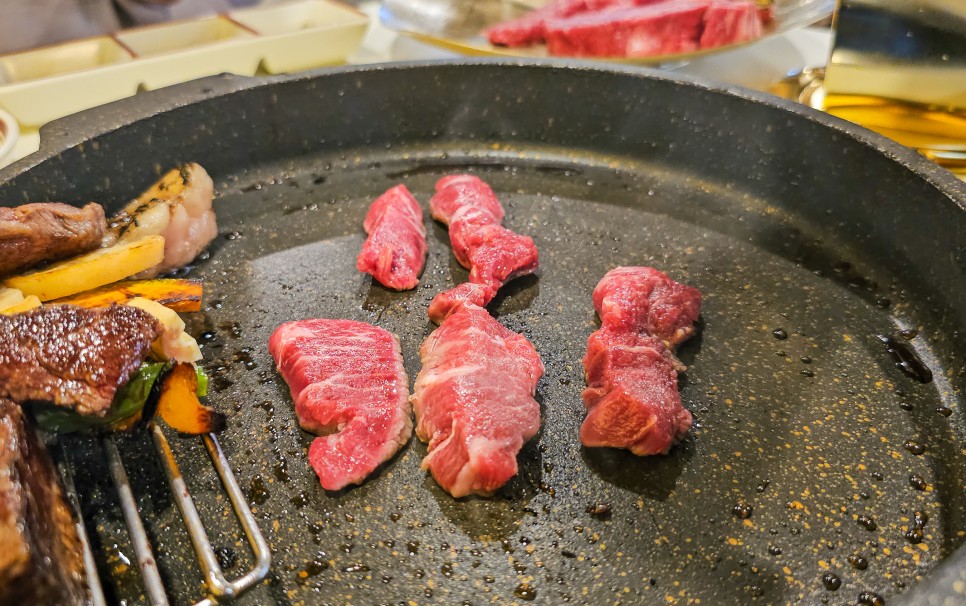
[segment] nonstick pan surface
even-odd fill
[[[354,69],[260,82],[220,78],[142,97],[52,126],[42,153],[0,174],[3,200],[100,200],[114,210],[177,161],[198,161],[216,178],[219,237],[187,275],[205,282],[205,309],[188,320],[204,349],[214,405],[230,415],[222,441],[274,554],[271,577],[241,600],[245,604],[685,604],[872,603],[875,593],[889,603],[922,580],[924,595],[942,597],[955,591],[924,576],[962,544],[966,522],[963,397],[966,315],[964,187],[939,169],[871,134],[801,108],[637,70],[474,62]],[[267,337],[283,321],[314,316],[370,321],[399,334],[411,382],[419,370],[418,346],[433,328],[424,313],[432,295],[467,279],[451,252],[446,229],[428,218],[429,259],[416,291],[390,293],[354,269],[367,205],[387,188],[404,182],[425,206],[439,176],[468,171],[490,182],[507,209],[506,225],[535,239],[541,255],[541,273],[508,284],[489,309],[502,323],[532,340],[547,367],[538,389],[543,429],[519,454],[520,473],[492,498],[451,499],[418,466],[426,447],[414,438],[362,486],[330,494],[321,489],[305,458],[311,437],[298,428],[288,390],[267,353]],[[666,456],[639,458],[622,451],[582,448],[576,435],[583,416],[581,357],[597,324],[590,293],[606,270],[624,264],[654,266],[704,292],[699,335],[682,346],[681,395],[697,422],[687,438]],[[145,604],[129,544],[96,441],[74,438],[66,442],[111,600]],[[200,575],[145,435],[120,441],[170,592],[179,604],[201,598]],[[242,569],[248,556],[199,443],[175,439],[180,462],[225,565]],[[880,336],[913,353],[932,374],[899,368]]]

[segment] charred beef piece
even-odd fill
[[[20,407],[9,400],[0,398],[0,604],[46,604],[73,605],[90,603],[82,550],[71,508],[67,502],[54,466],[44,446],[31,426],[26,422]]]
[[[11,274],[31,267],[43,261],[51,261],[77,255],[98,248],[107,228],[104,210],[100,205],[92,202],[81,208],[59,203],[32,203],[13,208],[0,207],[0,276]]]
[[[102,309],[86,309],[68,305],[48,306],[20,314],[0,318],[0,396],[22,403],[29,401],[42,401],[72,408],[78,413],[103,416],[110,406],[118,388],[124,385],[139,368],[150,350],[151,343],[160,335],[162,327],[155,317],[140,309],[123,305]]]

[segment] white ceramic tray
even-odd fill
[[[226,72],[252,76],[260,68],[269,73],[295,71],[343,62],[360,44],[368,25],[368,17],[349,6],[334,0],[303,0],[275,6],[233,11],[225,14],[191,21],[175,22],[126,30],[113,35],[90,38],[13,54],[0,56],[0,107],[12,114],[23,126],[39,126],[57,118],[134,94],[139,90],[149,90],[209,75]]]
[[[12,151],[19,137],[19,127],[17,121],[7,112],[0,110],[0,167],[5,164],[5,159]]]

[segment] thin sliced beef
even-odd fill
[[[54,305],[11,316],[0,316],[0,366],[0,396],[22,403],[29,401],[41,401],[72,408],[78,413],[103,416],[110,407],[118,388],[124,385],[139,368],[150,351],[151,343],[161,334],[162,328],[154,316],[138,308],[116,305],[102,309],[86,309],[68,305]]]
[[[318,435],[309,448],[309,461],[326,490],[338,490],[352,484],[359,484],[381,464],[393,456],[412,434],[407,379],[397,337],[386,330],[365,323],[345,320],[310,319],[281,324],[270,337],[269,349],[279,371],[289,386],[301,428]]]
[[[715,0],[704,15],[704,27],[700,40],[700,48],[706,49],[735,44],[756,39],[763,35],[763,21],[769,17],[770,13],[763,13],[756,2],[739,0]]]
[[[477,284],[470,282],[465,282],[449,290],[437,294],[431,302],[428,309],[428,315],[435,323],[440,323],[451,313],[463,305],[475,305],[484,308],[495,295],[496,290],[491,287]]]
[[[705,0],[669,0],[655,4],[631,7],[617,7],[589,13],[582,13],[570,18],[549,20],[544,24],[548,53],[557,56],[642,57],[690,52],[698,49],[703,26],[703,18],[711,2]]]
[[[30,203],[14,208],[0,207],[0,277],[28,269],[44,261],[53,261],[81,254],[99,247],[107,227],[104,210],[100,205],[92,202],[81,208],[59,203]]]
[[[534,272],[539,264],[537,248],[531,238],[516,233],[500,225],[505,214],[502,206],[489,185],[473,175],[456,175],[442,178],[436,185],[436,193],[430,201],[432,216],[448,225],[451,244],[457,260],[470,271],[469,282],[472,286],[461,285],[454,289],[438,294],[430,304],[428,314],[433,321],[439,323],[463,303],[469,302],[482,307],[489,303],[503,284],[511,279]]]
[[[524,337],[507,329],[488,314],[486,310],[474,305],[459,306],[426,340],[421,347],[422,368],[416,380],[413,402],[417,420],[417,436],[428,444],[429,453],[422,462],[442,488],[456,498],[472,494],[490,495],[517,473],[517,455],[525,442],[536,434],[540,425],[540,408],[534,397],[536,386],[544,370],[541,360],[531,343]]]
[[[515,47],[546,43],[549,54],[558,56],[625,57],[644,57],[683,53],[729,45],[756,39],[763,34],[764,25],[772,21],[771,9],[762,9],[753,0],[558,0],[512,21],[499,24],[487,30],[486,34],[492,44]]]
[[[566,18],[577,14],[626,2],[628,0],[555,0],[542,7],[530,12],[516,19],[498,24],[490,28],[485,32],[488,39],[494,45],[513,47],[523,47],[544,42],[544,25],[547,20]]]
[[[87,604],[89,599],[82,549],[71,507],[67,503],[55,468],[43,444],[31,426],[26,422],[20,405],[0,397],[0,604],[43,604],[72,605]]]
[[[364,220],[364,228],[369,235],[357,259],[357,269],[370,274],[384,286],[397,290],[407,290],[415,287],[424,266],[427,250],[422,210],[405,185],[399,185],[390,189],[374,201]]]
[[[485,33],[491,44],[510,47],[526,47],[546,41],[546,24],[551,21],[569,18],[577,15],[619,7],[642,6],[657,3],[663,0],[556,0],[516,19],[498,24],[488,29]]]
[[[701,293],[694,288],[675,282],[658,270],[646,267],[619,267],[606,274],[594,290],[593,301],[601,320],[601,328],[590,336],[584,362],[587,386],[582,395],[588,412],[580,431],[581,443],[588,447],[608,447],[625,448],[638,455],[665,453],[686,434],[692,423],[691,414],[681,404],[677,383],[677,372],[685,370],[673,353],[674,349],[694,333],[693,323],[700,313]]]

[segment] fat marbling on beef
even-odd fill
[[[137,372],[150,350],[151,344],[163,331],[157,319],[146,311],[125,305],[116,305],[101,309],[86,309],[69,305],[51,305],[14,315],[0,315],[0,396],[17,402],[40,401],[71,408],[81,414],[103,416],[110,407],[117,391]]]
[[[584,362],[587,386],[582,395],[588,412],[580,431],[581,442],[588,447],[614,447],[627,449],[638,455],[666,453],[672,445],[686,434],[692,423],[691,413],[682,406],[677,386],[677,372],[685,369],[673,354],[677,346],[693,334],[693,324],[700,314],[701,294],[697,289],[676,282],[660,271],[647,267],[619,267],[607,273],[594,290],[593,303],[601,319],[601,328],[590,336]]]
[[[706,49],[719,47],[757,39],[763,35],[763,22],[770,19],[771,12],[763,12],[757,3],[748,1],[722,0],[713,0],[704,17],[704,25],[699,44],[699,48]]]
[[[495,45],[511,47],[523,47],[544,42],[545,38],[544,26],[548,20],[566,18],[582,13],[601,9],[616,5],[630,4],[633,0],[553,0],[544,6],[529,12],[517,19],[500,23],[490,28],[485,32],[490,42]],[[649,0],[640,0],[643,3]]]
[[[536,434],[540,425],[540,408],[534,397],[536,386],[544,370],[539,356],[531,343],[524,337],[505,328],[484,309],[475,305],[468,304],[457,307],[423,343],[420,349],[423,366],[416,379],[413,401],[417,422],[416,435],[427,444],[429,452],[422,462],[442,488],[457,498],[473,494],[490,495],[518,472],[517,455],[525,442]]]
[[[399,185],[390,189],[373,202],[364,220],[364,228],[369,235],[357,259],[357,269],[370,274],[383,285],[396,290],[407,290],[415,287],[424,266],[427,250],[422,210],[417,202],[405,185]]]
[[[275,330],[269,341],[269,349],[279,371],[289,386],[301,428],[318,435],[309,448],[309,461],[326,490],[339,490],[351,484],[359,484],[381,464],[391,458],[412,434],[407,379],[397,337],[386,330],[363,322],[325,319],[308,319],[284,323]]]
[[[545,26],[547,48],[550,55],[565,56],[642,57],[690,52],[698,49],[703,25],[703,18],[709,3],[702,0],[669,0],[661,3],[637,7],[617,7],[612,9],[582,14],[567,19],[549,20]]]
[[[56,469],[39,437],[27,421],[19,405],[0,397],[0,604],[39,605],[43,604],[72,606],[89,603],[82,547],[71,508],[65,498]]]
[[[752,0],[558,0],[515,20],[493,26],[485,32],[492,44],[515,47],[545,43],[549,54],[556,56],[628,57],[645,57],[683,53],[729,45],[756,39],[763,34],[764,24],[771,22],[771,12]]]
[[[470,269],[469,283],[438,294],[430,304],[428,314],[434,322],[439,323],[462,304],[469,303],[482,307],[489,303],[503,284],[511,279],[534,272],[539,264],[537,248],[531,238],[516,233],[500,225],[506,213],[489,185],[473,175],[455,175],[442,178],[436,183],[436,192],[430,203],[432,216],[449,226],[449,234],[454,254],[461,265]]]
[[[0,207],[0,277],[27,269],[41,262],[57,260],[87,252],[98,247],[107,228],[104,210],[100,205],[92,202],[81,208],[59,203],[34,203],[12,208]]]

